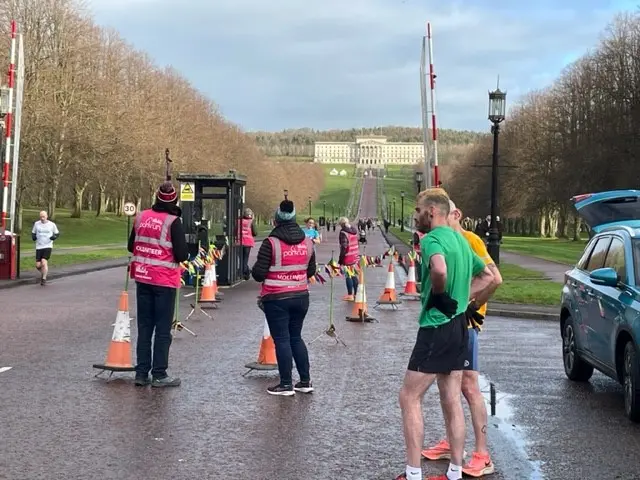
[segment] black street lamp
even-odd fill
[[[403,191],[401,191],[401,222],[400,231],[403,232],[404,232],[404,204],[405,192]]]
[[[332,220],[335,219],[335,204],[332,204]]]
[[[392,221],[391,212],[391,201],[388,202],[387,215],[387,220]]]
[[[489,91],[489,103],[488,120],[492,122],[493,144],[492,171],[491,200],[491,219],[489,231],[488,248],[488,252],[496,265],[499,265],[500,239],[497,220],[498,212],[498,192],[499,150],[499,140],[500,123],[504,121],[506,116],[506,92],[502,92],[498,86],[495,91]]]
[[[323,216],[325,225],[325,229],[327,227],[326,216],[326,200],[323,200]]]
[[[417,192],[420,193],[422,190],[423,172],[419,170],[415,172],[415,180],[417,188]]]
[[[288,189],[284,189],[284,197],[286,201],[288,198]]]
[[[392,223],[395,228],[396,225],[396,206],[395,197],[393,200],[393,221]]]
[[[312,214],[312,210],[311,195],[310,197],[309,195],[308,200],[309,216],[313,215]]]

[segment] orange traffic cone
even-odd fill
[[[354,304],[351,315],[346,317],[346,321],[359,322],[372,322],[376,319],[368,315],[367,310],[366,287],[364,279],[364,267],[362,267],[359,272],[359,283],[355,297]]]
[[[395,306],[403,302],[397,298],[395,284],[395,273],[393,264],[390,260],[389,265],[387,278],[384,290],[377,302],[377,305],[391,305],[395,308],[398,308]]]
[[[220,293],[217,282],[217,275],[216,264],[215,260],[214,260],[211,265],[212,274],[212,283],[214,296],[217,301],[222,301],[224,297],[224,295],[221,291]]]
[[[200,294],[200,298],[196,300],[200,304],[205,303],[214,304],[220,301],[216,299],[216,295],[214,281],[216,285],[217,283],[214,276],[214,269],[210,266],[212,265],[208,264],[205,267],[205,272],[202,289]]]
[[[278,368],[274,341],[270,333],[267,321],[265,320],[264,329],[257,360],[256,362],[252,362],[245,365],[248,370],[243,376],[253,370],[275,370]]]
[[[128,304],[128,293],[124,290],[120,296],[117,314],[111,341],[109,346],[104,364],[94,364],[93,368],[110,371],[111,375],[115,372],[121,372],[134,371],[135,369],[132,363],[131,347],[130,324],[130,320]]]
[[[415,271],[415,264],[414,260],[410,257],[409,265],[408,278],[405,287],[404,292],[401,294],[409,299],[416,300],[420,300],[420,295],[417,291]]]

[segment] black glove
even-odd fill
[[[35,241],[37,240],[37,238],[36,234],[32,234],[32,240]]]
[[[429,297],[429,299],[426,306],[427,310],[435,308],[445,315],[447,318],[451,318],[456,314],[458,305],[457,301],[452,298],[448,293],[435,293],[431,290]]]
[[[469,327],[472,328],[476,328],[480,329],[483,324],[484,316],[478,312],[479,307],[472,300],[469,304],[467,309],[465,313]]]

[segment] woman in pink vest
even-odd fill
[[[171,182],[164,182],[157,191],[154,206],[138,214],[128,242],[128,249],[132,254],[130,273],[136,284],[137,325],[138,329],[136,352],[137,360],[135,380],[135,386],[171,387],[180,386],[180,379],[168,376],[167,372],[170,346],[172,340],[171,331],[174,315],[176,294],[181,285],[181,269],[179,264],[188,259],[188,250],[181,218],[181,210],[177,205],[178,195]],[[152,339],[155,335],[152,348]]]
[[[254,215],[252,210],[249,208],[244,208],[243,217],[241,220],[242,240],[243,262],[243,274],[245,280],[249,280],[251,272],[248,263],[251,250],[255,245],[255,240],[254,238],[257,234],[256,228],[253,222]]]
[[[275,214],[275,227],[267,238],[261,244],[256,262],[253,266],[252,275],[255,280],[262,283],[260,299],[275,346],[280,378],[279,384],[268,388],[268,393],[273,395],[292,396],[295,392],[308,393],[313,391],[309,369],[309,359],[306,346],[301,336],[302,327],[309,307],[308,279],[316,274],[316,260],[311,242],[297,223],[294,205],[290,200],[283,200]],[[294,359],[301,380],[293,385],[292,372]]]
[[[338,222],[341,228],[339,235],[339,239],[340,251],[338,263],[342,266],[348,266],[357,269],[359,257],[358,232],[357,228],[352,226],[347,217],[341,217]],[[354,301],[358,286],[358,278],[357,274],[353,276],[345,275],[347,290],[347,295],[343,297],[343,301]]]

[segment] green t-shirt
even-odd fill
[[[419,322],[420,327],[435,327],[451,321],[436,308],[425,310],[431,289],[430,268],[430,258],[437,253],[444,256],[447,268],[446,292],[458,303],[457,315],[466,311],[469,302],[470,288],[472,277],[479,274],[485,267],[484,261],[472,251],[466,239],[459,233],[447,226],[439,226],[423,237],[420,244],[422,256],[421,298],[422,306]]]

